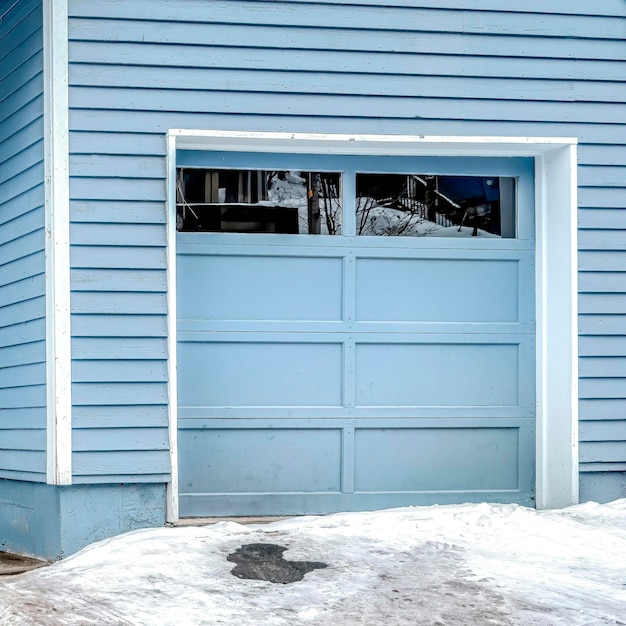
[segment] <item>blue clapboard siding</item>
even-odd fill
[[[45,292],[43,154],[43,62],[42,9],[40,0],[26,0],[18,3],[0,2],[0,352],[0,477],[43,482],[46,476],[46,413]]]
[[[164,132],[170,128],[429,134],[436,135],[575,136],[579,138],[581,391],[581,456],[583,472],[620,472],[626,459],[626,401],[619,398],[626,389],[626,369],[620,359],[626,348],[626,125],[624,113],[626,62],[626,5],[620,0],[598,2],[547,0],[434,0],[214,1],[70,0],[70,101],[74,292],[75,320],[111,313],[120,316],[163,316],[166,310],[163,248],[165,244]],[[94,337],[103,361],[114,332],[101,328]],[[82,364],[81,375],[113,386],[108,373],[86,374],[90,366]],[[123,287],[116,293],[105,291],[117,274]],[[157,413],[146,413],[145,426],[154,427]],[[155,360],[139,360],[132,368],[151,367]],[[157,354],[163,335],[155,333],[153,354]],[[102,426],[92,414],[89,428]],[[592,493],[602,497],[594,477]],[[89,322],[82,322],[81,336],[88,332]],[[120,374],[120,389],[130,380]]]

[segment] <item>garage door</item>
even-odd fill
[[[422,504],[489,500],[534,505],[535,389],[534,263],[532,162],[521,159],[441,159],[189,152],[178,154],[177,205],[177,296],[180,516],[304,514]]]

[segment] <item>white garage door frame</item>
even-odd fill
[[[577,139],[558,137],[480,137],[282,133],[171,129],[167,134],[167,229],[169,429],[171,480],[168,485],[167,522],[178,522],[177,375],[176,279],[176,150],[213,150],[217,151],[394,156],[531,157],[535,159],[536,327],[536,493],[538,509],[559,508],[578,503],[578,365],[577,290]]]

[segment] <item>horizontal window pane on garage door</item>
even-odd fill
[[[213,169],[179,168],[177,175],[177,229],[182,232],[207,232],[313,234],[337,235],[341,233],[342,217],[341,186],[341,175],[337,173],[271,170]]]
[[[515,179],[511,177],[483,176],[454,176],[418,174],[375,174],[357,173],[356,178],[356,227],[358,235],[370,235],[416,237],[515,237]]]

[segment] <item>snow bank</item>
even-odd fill
[[[212,624],[263,625],[446,624],[567,624],[626,624],[626,499],[604,505],[589,503],[563,510],[539,512],[515,505],[476,504],[406,508],[383,511],[294,518],[266,525],[243,526],[229,521],[209,526],[137,531],[98,543],[59,563],[0,583],[0,625],[44,624],[48,626],[79,624],[189,625]],[[287,585],[239,579],[229,574],[233,566],[225,557],[244,543],[274,543],[287,547],[285,559],[327,562],[328,568],[309,572],[302,581]]]

